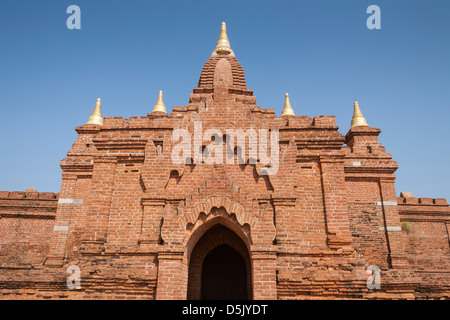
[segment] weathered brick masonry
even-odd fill
[[[62,184],[60,194],[29,192],[0,192],[0,293],[3,299],[100,299],[174,299],[227,298],[231,292],[242,298],[261,299],[401,299],[450,298],[450,274],[449,241],[450,209],[445,199],[417,199],[406,193],[396,197],[394,174],[398,166],[377,139],[382,130],[367,126],[353,126],[345,136],[338,131],[334,116],[276,116],[273,109],[258,108],[253,91],[247,88],[243,69],[221,35],[218,46],[204,66],[198,85],[190,96],[188,106],[174,106],[171,114],[151,112],[146,116],[124,119],[120,117],[104,118],[102,125],[88,124],[77,127],[78,138],[62,163]],[[201,123],[202,130],[215,129],[226,135],[228,129],[277,129],[279,133],[279,169],[276,174],[265,176],[262,161],[252,164],[248,147],[234,150],[234,164],[174,163],[172,134],[175,129],[185,129],[193,135],[196,123]],[[79,266],[81,274],[81,289],[68,290],[66,268],[71,265]],[[367,268],[374,265],[381,269],[381,288],[369,289]],[[195,148],[208,149],[221,142],[219,136],[217,141],[205,141]],[[245,159],[245,164],[235,164],[240,157]],[[226,283],[220,280],[232,274]],[[217,264],[208,257],[215,257]]]

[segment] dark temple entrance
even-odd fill
[[[252,299],[252,295],[251,262],[247,247],[243,241],[238,235],[228,228],[221,224],[216,224],[202,235],[193,248],[189,263],[188,292],[188,299],[217,300],[243,300]]]
[[[235,299],[244,300],[248,298],[247,289],[247,278],[245,262],[241,255],[234,249],[226,245],[220,245],[211,251],[206,257],[203,263],[201,286],[201,300],[230,300]]]

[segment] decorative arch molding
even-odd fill
[[[218,209],[223,207],[228,215],[235,215],[238,223],[242,226],[248,224],[252,229],[256,226],[257,222],[256,218],[251,215],[245,210],[244,206],[239,203],[232,200],[225,196],[217,197],[214,196],[210,197],[204,202],[197,204],[193,209],[191,213],[186,216],[186,224],[191,223],[189,224],[195,225],[200,218],[200,214],[203,213],[208,216],[211,214],[214,207]]]
[[[189,224],[187,225],[186,236],[183,244],[186,249],[186,253],[185,257],[189,262],[192,251],[204,234],[213,227],[218,225],[222,225],[232,231],[239,238],[240,238],[250,252],[252,242],[250,232],[250,227],[247,223],[243,226],[239,225],[234,215],[228,215],[223,207],[219,209],[213,208],[213,212],[207,216],[203,212],[200,214],[200,218],[195,225]]]

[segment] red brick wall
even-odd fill
[[[202,260],[215,246],[230,242],[246,260],[251,276],[249,287],[253,299],[334,299],[338,298],[399,299],[448,297],[448,238],[449,208],[443,200],[414,200],[395,197],[395,173],[398,165],[377,139],[381,130],[370,127],[352,127],[345,137],[339,132],[334,116],[293,116],[278,118],[273,110],[258,107],[252,90],[247,90],[242,66],[232,56],[215,68],[221,57],[213,56],[205,65],[198,86],[190,96],[188,106],[174,107],[171,115],[149,113],[147,117],[105,118],[103,127],[88,125],[77,127],[78,138],[62,162],[62,186],[59,194],[0,193],[0,261],[4,272],[0,277],[0,293],[10,298],[163,299],[184,299],[199,296],[198,277]],[[203,130],[217,129],[224,133],[229,129],[277,129],[279,133],[279,171],[268,177],[261,175],[262,163],[226,164],[176,164],[171,159],[173,129],[182,128],[193,134],[195,121],[201,121]],[[81,289],[69,290],[66,285],[66,268],[71,265],[79,266],[81,274]],[[374,265],[381,269],[382,287],[376,290],[367,288],[367,268]],[[227,230],[209,235],[212,240],[207,246],[199,239],[219,223]],[[401,226],[407,219],[412,225],[412,231],[402,231]],[[24,267],[21,273],[10,267]],[[202,141],[205,148],[212,142]]]
[[[419,298],[430,298],[443,297],[450,298],[449,290],[450,286],[450,274],[449,270],[450,262],[450,241],[449,237],[450,225],[450,210],[445,199],[416,198],[412,197],[398,197],[400,215],[403,226],[403,233],[406,239],[406,251],[408,259],[414,267],[414,271],[421,276],[422,282],[417,289]],[[430,287],[434,289],[430,291]]]
[[[37,266],[42,265],[47,255],[49,244],[55,217],[58,194],[49,193],[21,192],[0,192],[0,267],[16,267]]]
[[[385,226],[384,225],[382,210],[376,204],[381,198],[379,190],[379,184],[377,180],[363,179],[346,181],[350,223],[350,227],[353,238],[353,244],[355,248],[365,256],[368,263],[372,265],[376,265],[382,268],[388,268],[388,252],[385,232],[379,229]]]

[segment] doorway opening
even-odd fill
[[[217,300],[246,300],[252,298],[252,292],[251,263],[248,248],[240,237],[233,231],[221,224],[216,224],[203,234],[196,244],[191,254],[189,266],[188,291],[188,299]]]

